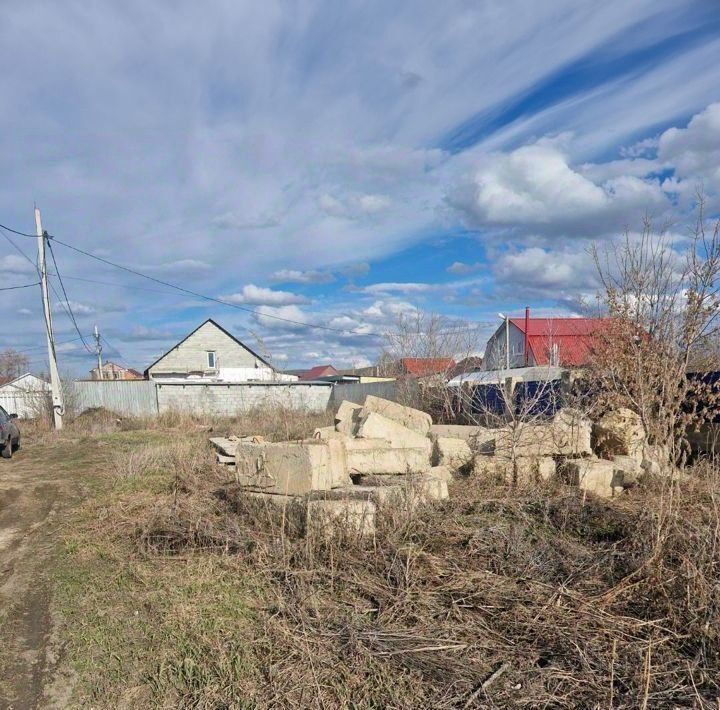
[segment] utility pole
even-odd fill
[[[97,324],[94,327],[94,335],[96,343],[97,364],[98,370],[98,379],[100,380],[104,379],[103,375],[102,364],[102,348],[100,335]]]
[[[39,208],[35,207],[35,215],[36,231],[38,239],[38,263],[45,321],[47,338],[49,366],[52,395],[53,417],[55,428],[59,430],[63,427],[64,405],[60,379],[57,364],[47,280],[46,251],[46,245],[47,233],[42,230],[41,217]]]

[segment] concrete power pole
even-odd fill
[[[103,375],[102,364],[102,348],[100,335],[97,324],[94,327],[94,335],[96,343],[97,364],[98,368],[98,379],[100,380],[104,379]]]
[[[38,263],[45,321],[47,338],[49,366],[52,395],[53,417],[55,428],[59,430],[63,425],[64,407],[62,391],[57,363],[47,280],[46,251],[46,243],[47,235],[42,228],[40,211],[36,206],[35,211],[36,232],[38,237]]]

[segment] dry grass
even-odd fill
[[[513,492],[466,479],[454,482],[452,501],[408,515],[380,515],[376,538],[362,544],[348,535],[313,540],[297,536],[293,514],[249,501],[211,462],[201,434],[176,429],[172,443],[127,449],[111,468],[107,497],[88,505],[82,534],[69,541],[64,580],[58,592],[68,618],[69,653],[83,681],[78,702],[94,706],[213,708],[228,707],[576,707],[715,707],[720,693],[720,513],[717,470],[678,486],[639,490],[610,502],[584,499],[571,489],[538,489]]]

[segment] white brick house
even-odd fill
[[[181,341],[147,368],[144,375],[149,379],[159,381],[168,381],[251,382],[294,381],[299,378],[278,373],[272,365],[211,319],[208,319]]]

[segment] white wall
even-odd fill
[[[264,384],[238,383],[163,383],[156,381],[159,412],[178,411],[216,416],[232,416],[260,407],[280,406],[285,408],[320,412],[325,410],[329,404],[333,388],[331,384]]]
[[[503,323],[488,341],[485,351],[483,366],[484,370],[494,370],[506,368],[506,353],[505,324]],[[521,330],[509,322],[510,362],[510,368],[525,367],[524,348],[525,337]],[[529,366],[534,365],[533,354],[529,352]]]

